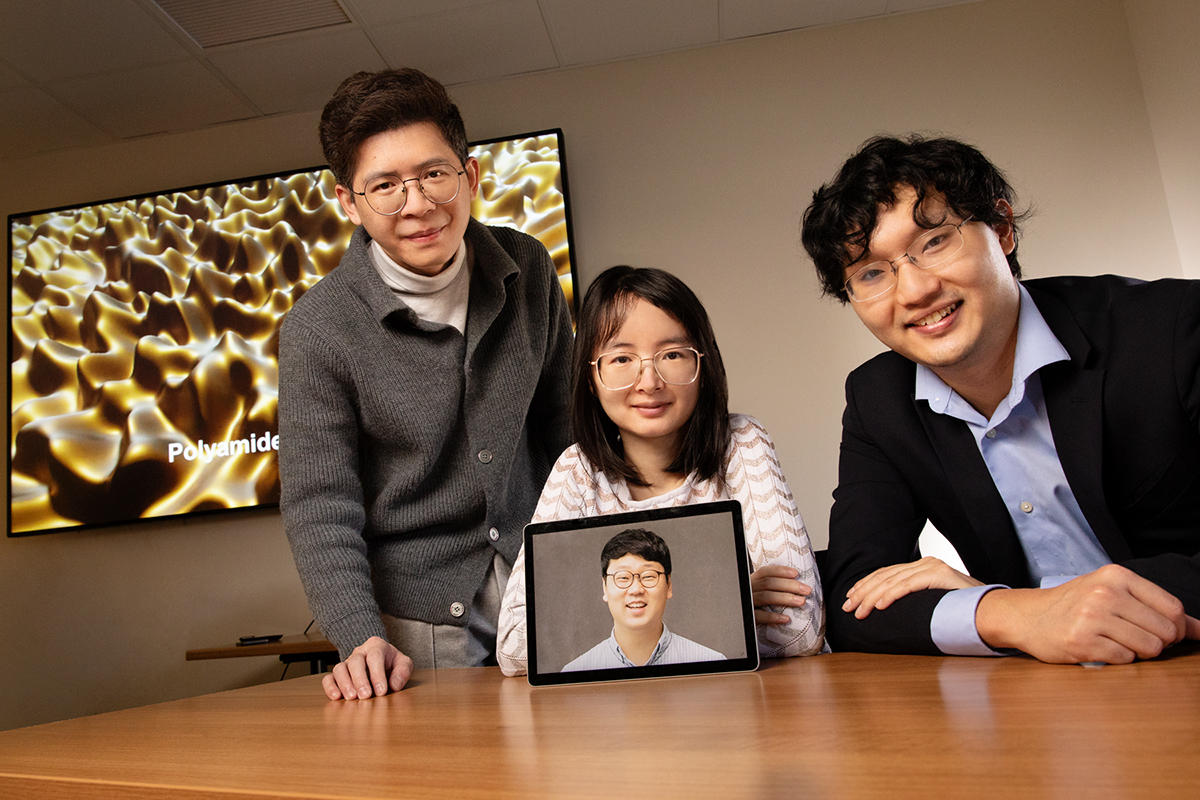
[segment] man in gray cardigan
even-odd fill
[[[322,683],[330,699],[366,698],[401,689],[414,668],[494,664],[495,623],[508,572],[551,466],[568,443],[565,404],[572,341],[568,310],[548,253],[535,239],[507,228],[489,228],[470,218],[470,202],[478,191],[479,165],[469,156],[462,118],[440,84],[414,69],[355,74],[344,82],[324,110],[319,131],[341,206],[358,227],[338,268],[313,287],[288,314],[280,333],[279,382],[281,510],[300,577],[321,630],[338,647],[343,660]]]

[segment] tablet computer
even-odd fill
[[[734,500],[533,524],[524,529],[529,683],[536,686],[755,670],[759,665],[750,582],[750,565],[744,536],[740,504]]]

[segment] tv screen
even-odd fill
[[[278,329],[285,314],[306,290],[335,268],[354,228],[339,207],[332,172],[315,168],[9,217],[10,305],[9,536],[279,503],[276,406]],[[561,130],[549,130],[475,143],[470,147],[481,166],[481,187],[471,213],[483,223],[515,227],[540,239],[553,258],[568,303],[574,314],[574,272]]]

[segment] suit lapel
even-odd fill
[[[1133,555],[1108,508],[1103,485],[1103,391],[1105,370],[1087,367],[1091,346],[1068,307],[1056,298],[1026,284],[1042,316],[1071,356],[1071,362],[1060,362],[1046,366],[1040,372],[1045,403],[1058,457],[1072,491],[1096,537],[1113,561],[1127,560]]]
[[[989,582],[999,582],[1018,587],[1031,585],[1027,563],[1006,508],[967,425],[961,421],[932,411],[925,401],[914,401],[914,406],[946,475],[969,520],[970,527],[977,535],[971,540],[961,531],[941,531],[951,540],[972,573],[987,576]]]

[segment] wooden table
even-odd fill
[[[278,641],[258,644],[242,645],[230,645],[221,647],[187,650],[184,657],[187,661],[271,655],[278,655],[281,662],[288,664],[300,661],[308,661],[310,665],[310,674],[316,674],[324,671],[339,661],[338,649],[319,632],[284,636]]]
[[[327,702],[314,676],[152,706],[0,733],[0,797],[103,798],[480,798],[613,798],[629,796],[749,798],[1130,797],[1194,797],[1200,784],[1200,648],[1190,642],[1155,662],[1097,668],[1043,665],[1028,659],[934,658],[840,654],[768,663],[759,673],[568,687],[531,688],[523,679],[504,679],[496,669],[421,671],[402,693],[364,702]]]

